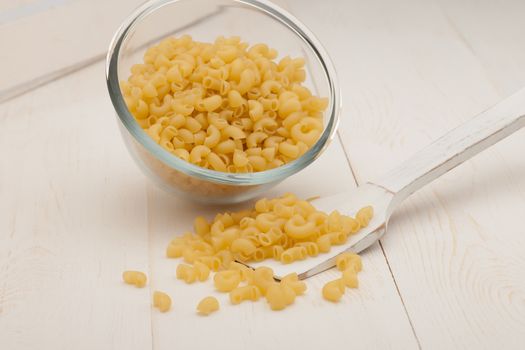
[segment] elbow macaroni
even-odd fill
[[[146,51],[143,63],[132,66],[129,78],[120,84],[126,105],[138,123],[151,138],[167,151],[180,158],[199,166],[223,172],[241,172],[262,171],[280,166],[299,157],[320,138],[323,130],[323,112],[328,106],[327,100],[315,96],[301,83],[305,80],[304,59],[286,57],[279,61],[275,61],[278,52],[264,44],[256,44],[250,47],[238,39],[218,37],[213,44],[194,41],[188,35],[177,38],[167,38]],[[253,148],[261,148],[260,154],[249,154],[249,163],[244,165],[235,164],[233,149],[245,152]],[[235,141],[234,148],[231,143],[225,141]]]
[[[143,272],[137,271],[127,271],[123,272],[123,279],[125,283],[129,284],[134,285],[139,288],[141,288],[145,286],[147,281],[147,277],[146,276]]]
[[[329,282],[324,285],[322,290],[322,294],[325,299],[334,302],[338,302],[341,298],[343,295],[345,290],[345,286],[343,281],[342,279],[338,279]]]
[[[171,299],[166,293],[159,291],[155,291],[153,295],[153,306],[157,308],[162,312],[167,312],[171,307],[171,303],[172,305]]]
[[[219,292],[229,293],[230,302],[235,305],[247,300],[257,301],[263,296],[272,310],[281,310],[294,303],[296,297],[305,293],[306,285],[295,273],[284,276],[278,283],[274,278],[273,270],[267,267],[259,267],[254,270],[247,266],[236,261],[259,261],[272,258],[286,264],[330,251],[332,245],[344,243],[349,236],[368,224],[373,214],[373,207],[365,207],[358,211],[355,218],[334,211],[328,214],[318,211],[310,202],[298,199],[295,195],[289,193],[280,197],[271,199],[263,198],[256,202],[253,208],[236,212],[218,214],[211,220],[201,217],[196,217],[193,223],[194,233],[187,232],[169,242],[166,252],[168,258],[183,258],[187,264],[178,264],[175,277],[189,284],[198,281],[205,281],[213,271],[213,279],[215,287]],[[340,300],[346,288],[358,288],[357,274],[362,270],[361,258],[354,253],[346,252],[336,257],[336,266],[341,272],[341,278],[329,282],[322,288],[322,294],[325,299],[335,302]],[[125,282],[142,288],[146,283],[146,275],[137,271],[127,271],[122,274]],[[171,306],[171,298],[162,292],[154,292],[153,305],[163,312],[167,311]],[[218,309],[218,301],[211,296],[202,300],[197,307],[199,313],[207,314]],[[260,150],[256,148],[247,152],[251,156],[259,154]]]
[[[219,310],[219,303],[218,301],[215,297],[209,296],[201,300],[198,305],[197,310],[198,314],[206,316],[218,310]]]

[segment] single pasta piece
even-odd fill
[[[370,221],[373,216],[373,207],[371,206],[367,206],[362,208],[358,211],[356,215],[356,219],[359,223],[361,227],[366,227]]]
[[[213,296],[209,296],[207,297],[206,297],[200,301],[197,307],[197,313],[201,315],[206,316],[218,310],[219,310],[219,304],[218,300],[214,297]]]
[[[285,231],[291,238],[298,239],[305,239],[315,234],[316,232],[316,227],[314,223],[307,221],[300,215],[295,215],[288,220],[284,226]]]
[[[325,299],[333,302],[337,302],[340,300],[344,293],[345,289],[345,285],[342,279],[336,279],[325,284],[322,290],[322,294]]]
[[[357,220],[345,215],[344,214],[341,218],[342,224],[342,231],[346,234],[352,234],[357,232],[361,227],[361,226]]]
[[[353,268],[355,267],[350,267],[343,271],[341,280],[342,279],[346,287],[351,288],[358,288],[359,282],[358,284],[357,271]]]
[[[253,285],[245,285],[247,286],[238,287],[232,290],[229,295],[231,303],[235,305],[240,303],[246,300],[257,301],[261,296],[261,292],[259,288]]]
[[[194,264],[194,269],[196,273],[198,280],[202,282],[208,279],[210,272],[210,268],[205,264],[201,262],[197,261]]]
[[[162,312],[167,312],[171,307],[172,302],[170,297],[166,293],[159,291],[154,291],[153,298],[153,306],[157,308]]]
[[[275,284],[274,278],[274,274],[272,269],[268,267],[259,267],[254,270],[253,279],[253,285],[257,286],[261,291],[264,296],[269,288],[274,282]]]
[[[214,284],[216,289],[221,292],[229,292],[238,286],[241,280],[241,275],[240,271],[236,270],[227,270],[221,271],[216,273],[214,277]]]
[[[290,286],[294,291],[296,295],[303,295],[307,288],[306,284],[298,279],[298,275],[296,273],[292,273],[285,276],[281,279],[280,284]]]
[[[326,234],[327,237],[328,235],[331,244],[334,245],[339,245],[344,244],[347,240],[348,236],[341,231],[337,231],[339,232],[331,232]]]
[[[267,301],[269,304],[271,309],[275,311],[281,310],[290,305],[294,302],[296,295],[294,291],[290,286],[286,285],[282,285],[278,283],[272,283],[268,288],[267,292],[265,296]]]
[[[318,255],[319,253],[319,249],[318,245],[314,242],[300,242],[295,244],[295,246],[299,247],[303,247],[305,248],[308,255],[309,256],[314,257]]]
[[[357,272],[358,272],[362,270],[362,261],[360,256],[354,253],[349,252],[345,252],[336,257],[336,265],[338,270],[343,271],[347,270],[348,268],[352,268]]]
[[[319,237],[316,242],[318,246],[320,252],[325,253],[330,251],[332,245],[331,241],[330,236],[326,235],[323,235]]]
[[[186,245],[183,243],[170,243],[167,248],[166,251],[166,256],[169,258],[178,258],[182,256],[185,249],[186,249]]]
[[[180,279],[184,281],[189,284],[193,283],[194,282],[198,279],[198,275],[194,267],[189,265],[183,264],[179,264],[177,267],[176,271],[176,275],[177,279]]]
[[[194,219],[194,229],[197,234],[201,236],[204,236],[210,232],[210,225],[207,220],[204,217],[200,216]]]
[[[256,248],[255,244],[250,240],[248,239],[243,238],[239,238],[235,240],[234,240],[231,245],[231,251],[234,253],[240,253],[246,256],[250,256],[255,252]]]
[[[232,253],[228,250],[221,250],[216,253],[215,252],[215,257],[219,258],[221,262],[221,266],[225,268],[229,268],[229,266],[233,261],[233,257]]]
[[[124,271],[123,274],[123,279],[125,283],[129,284],[134,285],[139,288],[141,288],[145,286],[147,282],[147,278],[145,274],[143,272],[137,271]]]
[[[303,246],[297,246],[288,249],[283,252],[282,251],[281,258],[280,257],[281,262],[285,264],[289,264],[293,262],[298,260],[302,260],[306,259],[307,255],[307,249]]]

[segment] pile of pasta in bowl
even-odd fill
[[[194,41],[190,36],[185,35],[177,38],[170,37],[149,48],[144,55],[143,63],[133,65],[128,80],[121,82],[121,90],[126,104],[136,121],[151,138],[171,154],[200,167],[228,173],[244,173],[257,172],[275,168],[298,158],[316,143],[323,131],[323,111],[327,108],[328,99],[315,96],[303,84],[306,77],[304,58],[292,58],[288,56],[277,60],[277,51],[264,44],[250,46],[238,37],[219,37],[212,43]]]

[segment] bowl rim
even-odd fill
[[[226,0],[247,6],[260,11],[276,20],[294,32],[312,51],[321,66],[329,88],[329,106],[325,113],[329,113],[329,119],[318,141],[300,157],[290,162],[276,168],[258,172],[244,173],[229,173],[212,170],[198,166],[179,158],[163,148],[145,133],[127,108],[120,87],[118,72],[118,66],[121,47],[138,22],[160,8],[166,5],[189,0],[150,0],[139,7],[125,19],[112,38],[106,58],[106,81],[111,101],[119,118],[133,138],[141,144],[149,153],[169,167],[193,177],[216,183],[243,186],[258,185],[281,180],[296,173],[312,163],[327,147],[335,135],[339,121],[341,106],[340,92],[334,66],[324,47],[308,28],[287,11],[266,0]]]

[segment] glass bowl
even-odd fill
[[[243,0],[153,0],[142,5],[123,23],[114,36],[107,55],[106,77],[109,94],[116,112],[121,134],[130,153],[143,172],[163,189],[189,199],[210,203],[235,203],[250,199],[261,194],[271,187],[309,165],[325,150],[336,131],[340,106],[340,98],[334,68],[325,50],[309,30],[288,12],[267,1]],[[143,131],[127,108],[118,82],[127,79],[132,65],[141,62],[145,50],[167,36],[190,34],[194,40],[213,42],[217,36],[240,36],[242,40],[250,44],[265,43],[278,51],[279,56],[304,57],[306,61],[307,79],[304,84],[316,95],[329,98],[329,105],[324,114],[324,130],[317,142],[300,158],[274,169],[250,173],[226,173],[203,168],[180,159],[162,148]]]

